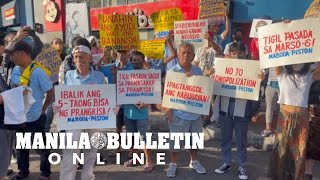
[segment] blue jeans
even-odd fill
[[[23,132],[23,133],[27,132],[31,132],[32,143],[33,142],[34,132],[39,132],[44,133],[44,129],[46,120],[46,116],[45,115],[41,115],[37,121],[26,123],[26,127],[25,127],[21,129],[17,130],[17,132]],[[17,155],[18,169],[24,173],[29,175],[29,149],[20,149],[18,150],[17,151]],[[40,166],[41,176],[49,176],[51,173],[50,164],[48,160],[48,158],[50,154],[50,150],[44,149],[42,150],[40,149],[35,151],[41,156],[40,161]],[[45,136],[43,135],[44,143],[45,141]]]
[[[237,150],[237,156],[238,166],[243,167],[246,160],[247,154],[247,141],[248,123],[250,119],[248,118],[234,117],[234,118],[230,116],[224,116],[220,115],[220,124],[222,139],[221,147],[223,156],[224,163],[231,164],[231,157],[232,159],[231,150],[232,146],[233,128],[235,131]]]

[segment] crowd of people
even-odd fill
[[[57,38],[52,39],[51,46],[56,49],[63,61],[60,67],[58,82],[51,82],[46,68],[33,61],[43,48],[42,42],[29,27],[24,27],[16,33],[8,33],[5,38],[0,40],[0,53],[3,57],[3,65],[6,69],[0,80],[2,93],[8,89],[24,85],[31,88],[35,102],[26,114],[27,122],[13,127],[6,126],[3,121],[5,113],[4,108],[5,97],[0,96],[0,140],[2,144],[0,148],[0,180],[12,173],[10,166],[11,157],[16,157],[19,171],[11,179],[23,179],[29,176],[29,150],[15,150],[14,146],[15,138],[14,132],[50,132],[54,112],[58,109],[54,102],[54,85],[117,84],[117,72],[126,70],[157,69],[161,70],[163,84],[168,70],[184,74],[188,77],[195,76],[210,76],[215,73],[214,64],[216,56],[241,60],[260,60],[251,51],[254,46],[259,46],[255,38],[250,49],[243,43],[244,32],[240,29],[236,29],[231,33],[232,41],[223,48],[221,42],[225,40],[230,32],[228,17],[226,16],[225,30],[219,35],[221,25],[209,25],[209,31],[203,38],[208,39],[208,46],[197,49],[190,43],[183,43],[175,48],[173,33],[166,37],[163,59],[155,59],[151,57],[147,57],[141,52],[134,49],[121,49],[101,48],[96,37],[83,38],[79,36],[72,39],[72,46],[68,55],[65,51],[63,39]],[[312,179],[312,169],[314,160],[320,160],[320,121],[319,117],[320,91],[320,69],[318,63],[310,63],[284,66],[262,70],[259,77],[267,82],[265,93],[266,109],[266,128],[261,132],[261,136],[265,137],[275,134],[276,139],[269,166],[268,177],[274,180],[286,179],[307,180]],[[217,127],[221,128],[221,147],[223,164],[215,169],[215,173],[222,174],[231,169],[231,152],[233,132],[235,130],[237,150],[238,175],[240,179],[248,179],[249,175],[246,169],[248,123],[254,119],[258,111],[257,102],[243,99],[221,96],[215,96],[212,100],[212,105],[209,116],[204,116],[180,110],[170,109],[166,110],[170,133],[178,132],[187,133],[202,133],[202,127],[212,123]],[[148,130],[149,111],[162,111],[155,105],[149,105],[141,102],[137,104],[128,104],[114,110],[117,115],[116,122],[116,132],[121,133],[125,125],[126,132],[140,132],[142,140],[146,140],[145,134]],[[77,165],[72,164],[72,153],[80,153],[80,150],[63,150],[63,159],[61,164],[60,179],[73,180],[76,175]],[[81,173],[81,179],[90,180],[95,178],[93,168],[95,164],[97,149],[93,148],[89,150],[82,150],[86,154]],[[40,155],[40,174],[39,179],[49,179],[51,173],[50,164],[48,158],[51,150],[36,150]],[[170,155],[171,161],[166,172],[168,177],[175,177],[178,165],[177,152],[170,141]],[[201,174],[206,174],[206,168],[198,161],[197,150],[192,149],[190,153],[190,168]],[[154,168],[149,148],[144,150],[146,161],[143,172],[151,172]],[[79,140],[81,131],[93,134],[99,130],[67,130],[74,135],[72,140]],[[134,166],[132,154],[138,151],[133,149],[128,154],[129,160],[124,163],[125,168]],[[102,54],[98,61],[94,62],[92,56],[96,54]],[[109,152],[109,156],[114,157],[121,149]],[[287,21],[281,23],[291,23]]]

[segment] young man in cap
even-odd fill
[[[13,63],[16,65],[12,72],[10,83],[10,87],[25,85],[29,86],[32,90],[32,95],[35,99],[35,103],[34,103],[26,114],[27,119],[26,126],[16,131],[19,132],[30,132],[33,134],[36,132],[44,132],[46,117],[45,112],[50,102],[54,96],[54,91],[46,69],[42,66],[36,63],[32,62],[31,53],[31,48],[26,42],[22,41],[13,42],[5,51],[11,56]],[[19,172],[12,179],[23,179],[29,175],[29,149],[21,149],[17,151],[17,156],[18,166]],[[40,179],[48,179],[51,173],[50,166],[48,159],[51,150],[38,150],[37,152],[41,155],[40,166],[41,176],[40,174]],[[44,101],[45,94],[47,94],[45,100]]]

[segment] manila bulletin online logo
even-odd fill
[[[55,165],[61,163],[61,155],[53,150],[68,150],[89,149],[94,148],[98,150],[104,149],[109,150],[114,150],[121,147],[124,150],[128,150],[132,148],[137,149],[163,150],[192,149],[204,149],[204,133],[173,133],[163,132],[155,134],[151,133],[146,133],[145,140],[141,140],[141,136],[140,133],[117,133],[109,132],[105,133],[99,132],[93,133],[90,137],[88,132],[82,132],[79,137],[75,137],[73,133],[64,132],[54,133],[34,133],[34,137],[31,133],[24,133],[16,132],[16,138],[17,140],[16,149],[48,149],[53,152],[49,155],[49,162]],[[73,153],[73,164],[83,164],[85,153]],[[144,153],[139,154],[133,153],[133,163],[144,164],[145,160]],[[157,164],[161,165],[165,164],[165,153],[156,153]],[[105,164],[101,160],[100,153],[97,153],[97,165]],[[120,164],[121,160],[120,153],[116,153],[116,164]]]

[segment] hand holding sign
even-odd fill
[[[53,102],[52,106],[54,114],[59,112],[62,108],[63,105],[60,106],[57,102]]]

